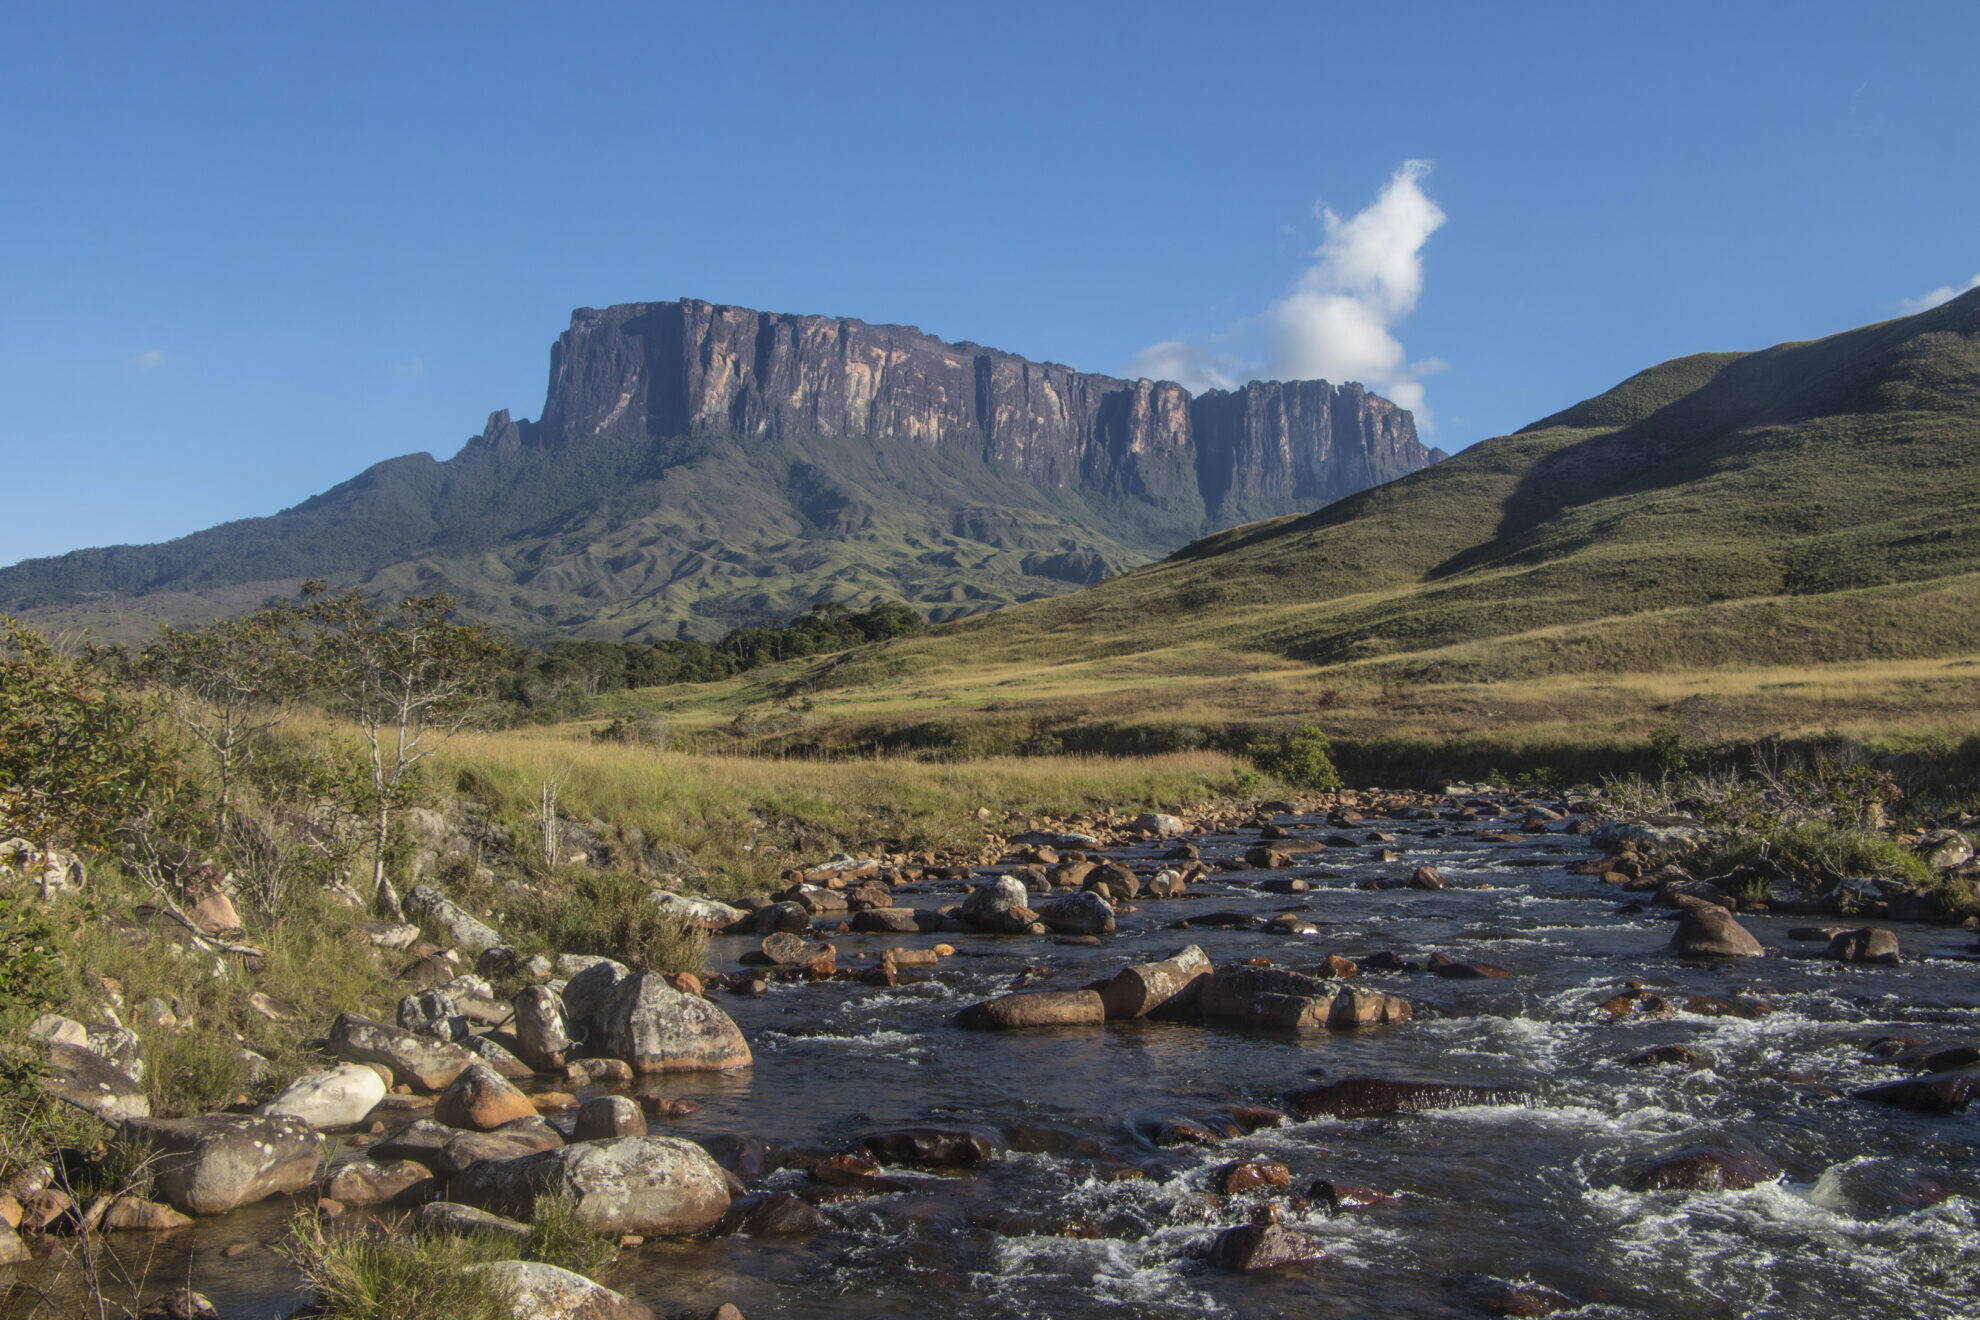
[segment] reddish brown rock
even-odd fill
[[[1012,993],[965,1008],[955,1018],[957,1026],[973,1029],[1001,1030],[1061,1026],[1104,1024],[1106,1017],[1105,1004],[1100,994],[1092,990]]]

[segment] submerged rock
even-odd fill
[[[1838,932],[1833,936],[1825,953],[1826,957],[1834,961],[1853,964],[1897,965],[1902,961],[1899,943],[1894,932],[1881,928],[1866,928]]]
[[[1209,1261],[1216,1268],[1236,1272],[1249,1272],[1275,1269],[1292,1264],[1323,1259],[1326,1253],[1318,1240],[1303,1232],[1275,1222],[1265,1222],[1237,1226],[1220,1232],[1210,1248]]]
[[[1520,1104],[1528,1098],[1524,1092],[1512,1089],[1449,1083],[1419,1082],[1374,1078],[1352,1078],[1288,1092],[1283,1096],[1290,1111],[1302,1118],[1328,1117],[1351,1118],[1387,1116],[1478,1105]]]
[[[1898,1107],[1934,1113],[1953,1113],[1965,1110],[1974,1098],[1976,1087],[1980,1087],[1980,1068],[1968,1068],[1934,1073],[1872,1087],[1854,1092],[1857,1098]]]
[[[915,1127],[869,1134],[860,1138],[857,1143],[875,1158],[889,1163],[937,1166],[966,1166],[988,1162],[998,1158],[998,1141],[987,1133],[966,1129]]]
[[[1747,1189],[1782,1176],[1778,1164],[1750,1143],[1735,1139],[1724,1142],[1688,1146],[1658,1159],[1629,1179],[1633,1191],[1675,1190],[1714,1191]]]
[[[954,1018],[957,1026],[973,1029],[1003,1030],[1037,1027],[1101,1024],[1107,1020],[1102,995],[1092,990],[1012,993],[965,1008]]]

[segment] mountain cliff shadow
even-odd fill
[[[1951,378],[1933,345],[1919,342],[1949,332],[1970,339],[1980,332],[1980,292],[1925,313],[1809,342],[1782,345],[1745,355],[1709,354],[1674,360],[1633,377],[1616,389],[1525,428],[1520,436],[1561,428],[1608,427],[1600,433],[1563,444],[1532,464],[1503,502],[1492,537],[1448,558],[1423,575],[1430,582],[1491,565],[1530,564],[1566,556],[1594,543],[1595,536],[1538,539],[1562,515],[1598,500],[1677,488],[1709,476],[1740,455],[1756,428],[1785,426],[1823,417],[1891,412],[1937,399],[1948,388],[1971,396],[1974,382]]]

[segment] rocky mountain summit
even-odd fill
[[[446,589],[476,612],[530,636],[558,632],[617,638],[710,637],[826,601],[903,600],[941,619],[1089,585],[1239,522],[1307,510],[1422,468],[1443,456],[1420,443],[1410,413],[1352,383],[1264,382],[1193,396],[1176,383],[1095,376],[968,343],[950,344],[909,327],[760,312],[687,299],[578,310],[553,348],[544,409],[534,422],[495,411],[480,434],[444,463],[422,453],[391,460],[273,517],[242,520],[159,545],[86,550],[0,569],[0,610],[59,614],[109,636],[230,612],[306,577],[362,583],[382,594]]]
[[[1260,382],[1194,397],[1174,382],[1126,381],[1032,361],[971,343],[949,344],[910,327],[868,324],[852,319],[773,314],[686,300],[578,310],[552,351],[550,383],[541,423],[515,422],[497,412],[476,444],[491,446],[558,445],[593,436],[857,437],[919,443],[1007,463],[1038,484],[1144,499],[1164,509],[1201,506],[1207,529],[1254,517],[1302,510],[1412,472],[1439,457],[1419,442],[1410,413],[1354,384]]]

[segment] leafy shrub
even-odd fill
[[[1247,753],[1259,769],[1295,789],[1312,792],[1326,791],[1341,788],[1342,780],[1330,757],[1330,745],[1326,734],[1318,726],[1308,724],[1291,733],[1280,735],[1276,740],[1252,744]]]

